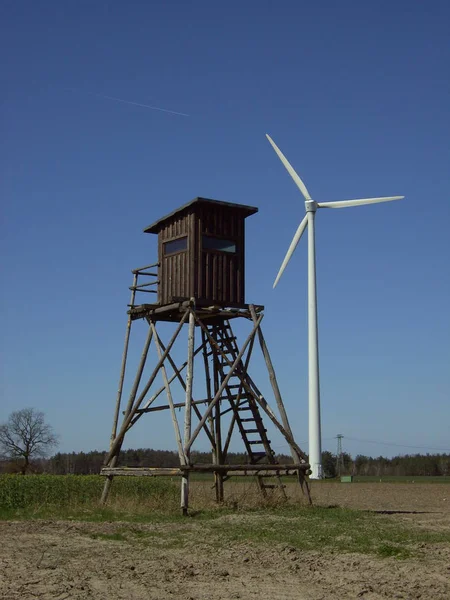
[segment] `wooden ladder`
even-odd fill
[[[233,413],[232,418],[238,427],[248,455],[250,464],[259,464],[263,467],[264,462],[272,464],[278,464],[271,447],[259,408],[253,396],[242,382],[246,380],[246,368],[240,359],[223,392],[220,402],[222,408],[224,401],[230,406],[221,411],[221,416],[229,412]],[[230,370],[230,363],[234,363],[239,353],[235,337],[231,328],[229,321],[225,321],[221,325],[208,325],[208,331],[216,342],[218,347],[209,352],[214,355],[215,368],[218,373],[218,386],[222,383]],[[285,488],[279,475],[257,475],[256,477],[259,488],[263,496],[267,498],[267,489],[279,489],[283,497],[286,498]],[[266,483],[267,478],[275,479],[277,483]],[[229,438],[225,450],[228,450]],[[230,478],[226,476],[224,480]]]

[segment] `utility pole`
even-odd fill
[[[344,437],[341,433],[336,436],[337,440],[337,444],[336,463],[336,472],[337,476],[341,476],[344,470],[344,461],[342,447],[342,440]]]

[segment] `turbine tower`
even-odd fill
[[[308,225],[308,374],[309,396],[309,460],[311,467],[310,479],[319,479],[323,478],[321,451],[320,387],[319,368],[317,306],[316,273],[315,244],[315,214],[318,208],[343,208],[385,202],[401,199],[405,196],[396,196],[325,202],[317,202],[312,199],[304,183],[283,154],[268,134],[265,135],[305,199],[306,215],[302,220],[296,232],[283,261],[273,286],[275,288],[300,240],[304,231]]]

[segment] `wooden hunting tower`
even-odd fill
[[[216,501],[223,502],[225,481],[234,475],[254,475],[264,497],[272,489],[286,496],[281,475],[295,475],[310,499],[305,476],[310,472],[307,458],[293,438],[272,363],[261,328],[264,306],[245,303],[244,288],[245,219],[259,210],[254,207],[201,198],[196,198],[143,230],[158,235],[158,262],[134,270],[125,342],[109,450],[102,473],[107,477],[101,501],[106,502],[114,475],[181,476],[181,506],[184,514],[188,509],[189,473],[194,472],[213,472]],[[156,411],[170,412],[178,453],[179,467],[171,468],[155,465],[147,467],[128,467],[119,465],[120,451],[126,434],[140,418]],[[148,325],[147,338],[119,427],[131,328],[134,321],[142,321]],[[277,416],[248,372],[256,339],[260,345],[278,410]],[[273,450],[263,420],[263,414],[284,437],[291,450],[292,462],[280,463]],[[190,450],[201,432],[207,437],[211,446],[212,460],[210,464],[194,463]],[[188,327],[186,362],[176,365],[172,351],[186,323]],[[230,322],[237,318],[251,322],[251,330],[244,343],[239,347]],[[248,459],[242,464],[230,464],[228,459],[230,447],[238,437]],[[161,322],[170,322],[177,326],[168,342],[163,343],[156,326]],[[143,381],[144,370],[150,359],[149,352],[152,341],[155,347],[154,366],[148,379]],[[157,303],[136,303],[136,295],[144,292],[157,294]],[[193,395],[194,371],[196,379],[203,382],[204,391],[199,399]],[[163,385],[154,387],[157,376]],[[167,404],[160,404],[164,392]],[[176,399],[176,393],[183,395],[181,401]]]
[[[158,252],[159,272],[158,300],[160,304],[169,304],[175,301],[195,298],[197,305],[212,305],[240,307],[244,306],[245,274],[244,276],[245,218],[259,211],[254,207],[201,198],[196,198],[146,228],[144,232],[158,234]]]

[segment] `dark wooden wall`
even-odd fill
[[[194,214],[180,214],[175,217],[164,225],[159,234],[158,249],[160,266],[159,271],[159,278],[160,282],[159,286],[158,297],[160,304],[168,304],[172,302],[174,298],[190,298],[192,294],[194,272],[193,271],[192,258],[194,255],[194,239],[193,232]],[[184,236],[188,236],[188,246],[186,250],[168,256],[164,256],[163,247],[164,243]]]
[[[245,248],[244,215],[241,211],[219,206],[211,206],[199,204],[188,211],[176,215],[165,223],[160,230],[158,243],[160,267],[158,301],[162,304],[168,304],[179,298],[188,298],[193,297],[203,303],[216,303],[224,306],[231,305],[242,305],[245,301],[244,272],[244,254]],[[236,253],[223,252],[202,247],[202,238],[204,234],[231,241],[236,244]],[[164,256],[164,243],[184,236],[188,237],[187,249],[168,256]]]
[[[227,207],[215,207],[201,206],[196,215],[196,237],[198,241],[196,247],[195,284],[196,298],[225,305],[240,304],[245,303],[244,286],[244,217],[241,211],[234,211]],[[202,248],[202,234],[207,234],[215,237],[233,241],[236,245],[236,254],[211,250]]]

